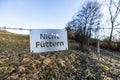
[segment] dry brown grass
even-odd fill
[[[39,53],[37,54],[33,53],[29,53],[29,36],[13,34],[0,34],[0,80],[41,80],[39,79],[48,80],[99,80],[114,79],[112,80],[120,79],[120,75],[119,72],[117,72],[119,69],[119,58],[114,57],[108,54],[102,53],[102,57],[101,57],[100,61],[98,61],[98,57],[95,53],[95,51],[85,52],[81,52],[80,50],[76,50],[79,46],[77,43],[73,44],[68,44],[70,45],[69,48],[74,50],[70,50],[55,52]]]

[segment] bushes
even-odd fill
[[[100,48],[105,49],[116,51],[120,51],[120,42],[111,42],[111,44],[108,43],[108,41],[100,41]],[[90,45],[92,45],[96,47],[97,45],[97,41],[93,39],[90,40]]]

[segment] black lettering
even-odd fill
[[[64,46],[64,42],[60,42],[60,46]]]
[[[40,42],[36,42],[36,48],[43,47],[53,47],[60,46],[64,46],[64,42],[49,42],[45,41],[47,42],[42,41]]]
[[[45,33],[46,34],[40,34],[40,39],[59,39],[59,34],[55,34],[53,33],[49,34]]]
[[[41,43],[41,47],[45,47],[45,43],[42,41]]]
[[[47,39],[48,39],[47,34],[48,33],[44,34],[46,38]]]
[[[56,46],[56,42],[53,42],[53,46],[55,47]]]
[[[49,47],[49,42],[46,42],[46,47]]]
[[[52,47],[52,42],[49,42],[50,47]]]
[[[36,42],[36,47],[37,49],[40,45],[40,42]]]
[[[61,42],[57,42],[57,46],[59,46],[59,43]]]
[[[48,39],[52,39],[52,35],[49,34],[48,37]]]
[[[45,39],[45,34],[40,34],[40,39]]]

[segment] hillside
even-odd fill
[[[69,44],[70,48],[75,50],[68,50],[56,52],[38,53],[39,54],[31,53],[29,51],[29,36],[13,34],[4,34],[6,33],[5,31],[3,35],[0,31],[0,80],[112,80],[120,80],[120,55],[115,56],[107,54],[107,53],[108,52],[102,51],[100,60],[98,60],[98,58],[94,49],[91,46],[87,52],[81,52],[80,50],[76,50],[76,45],[72,43],[73,44]]]
[[[12,34],[12,33],[5,30],[0,30],[0,34]]]
[[[29,36],[23,35],[15,34],[2,30],[0,30],[0,53],[4,53],[2,54],[9,53],[25,53],[23,52],[28,53],[29,51]]]

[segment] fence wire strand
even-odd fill
[[[0,29],[4,29],[4,30],[8,29],[13,30],[26,30],[30,31],[32,29],[20,28],[16,28],[4,27],[0,27]]]

